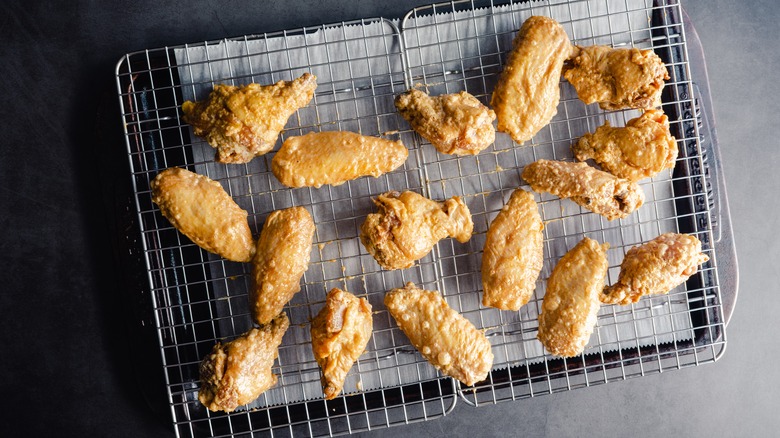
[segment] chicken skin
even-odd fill
[[[325,184],[336,185],[364,176],[378,177],[399,167],[405,162],[408,156],[408,151],[401,141],[392,141],[376,137],[361,135],[353,132],[341,131],[328,131],[324,132],[311,132],[303,136],[290,137],[284,143],[272,160],[272,172],[281,183],[289,187],[319,187]]]
[[[560,259],[547,281],[547,288],[538,320],[539,324],[538,338],[550,354],[563,357],[572,357],[581,354],[587,344],[595,326],[600,305],[599,296],[603,288],[608,267],[606,251],[610,246],[585,237]]]
[[[200,364],[200,374],[201,388],[198,395],[199,401],[207,408],[212,411],[232,412],[239,406],[253,401],[262,393],[276,384],[277,376],[272,373],[272,367],[278,355],[278,348],[289,325],[289,320],[285,314],[281,313],[268,324],[257,328],[253,328],[239,337],[225,344],[218,342]]]
[[[555,117],[560,97],[560,80],[564,61],[572,55],[574,49],[563,27],[552,18],[541,16],[532,16],[523,23],[513,42],[513,47],[502,73],[492,95],[491,104],[498,118],[497,130],[510,135],[515,142],[521,144],[529,140]]]
[[[531,185],[532,189],[537,192],[548,192],[562,198],[568,198],[581,206],[605,217],[609,220],[626,217],[642,205],[644,201],[644,191],[634,182],[616,177],[606,172],[598,170],[589,166],[585,163],[575,163],[559,161],[539,160],[525,167],[522,174],[522,178]]]
[[[607,122],[592,133],[585,134],[572,148],[575,157],[581,161],[593,159],[605,170],[614,175],[634,182],[654,176],[663,170],[673,168],[678,154],[678,149],[675,139],[670,133],[668,117],[660,110],[647,110],[644,114],[627,122],[626,126],[613,128]]]
[[[473,227],[471,214],[465,203],[457,196],[442,202],[433,201],[411,191],[401,192],[388,192],[378,196],[374,202],[378,209],[378,213],[369,214],[361,227],[360,238],[366,249],[384,269],[404,269],[413,266],[415,261],[427,255],[438,241],[448,236],[455,238],[463,244],[471,238]]]
[[[482,259],[483,305],[505,310],[517,311],[528,302],[535,289],[536,281],[543,266],[543,226],[533,194],[517,188],[512,194],[509,202],[505,205],[492,222],[487,232]]]
[[[444,374],[454,378],[465,384],[470,386],[485,379],[491,370],[494,357],[491,348],[491,344],[483,332],[479,330],[467,319],[451,308],[438,292],[419,289],[411,282],[403,288],[394,289],[385,295],[384,303],[400,328],[425,359]]]
[[[218,182],[181,168],[170,168],[161,172],[151,181],[152,201],[159,206],[161,213],[172,223],[175,228],[203,249],[232,261],[243,262],[250,261],[255,252],[255,243],[251,233],[247,219],[248,213],[239,207]]]
[[[252,262],[252,286],[249,292],[249,304],[254,321],[259,324],[265,324],[281,312],[283,308],[300,289],[300,280],[308,267],[315,226],[310,213],[304,207],[293,207],[272,212],[267,218],[257,243],[257,250]]]
[[[667,233],[657,237],[649,242],[632,248],[627,252],[621,265],[618,281],[612,286],[605,288],[600,298],[604,304],[613,304],[626,305],[636,302],[643,296],[665,294],[685,281],[691,276],[697,272],[697,266],[709,260],[708,256],[701,251],[701,242],[696,237],[684,234]]]
[[[372,333],[372,307],[364,297],[359,299],[350,293],[334,288],[328,293],[325,306],[312,321],[311,326],[312,349],[316,360],[322,370],[322,380],[323,391],[326,401],[335,398],[341,391],[348,372],[359,357],[364,351]]]
[[[475,97],[465,91],[453,94],[448,94],[432,97],[419,90],[413,89],[395,98],[395,106],[415,131],[432,144],[440,153],[459,155],[476,155],[495,141],[495,130],[492,123],[496,118],[495,113],[484,105]]]
[[[578,46],[574,55],[564,67],[564,76],[575,89],[579,98],[586,104],[598,103],[602,110],[617,110],[629,108],[650,109],[661,105],[661,94],[665,80],[670,79],[663,61],[651,50],[642,50],[635,48],[624,48],[616,49],[606,46],[594,46],[582,47]]]
[[[215,160],[222,163],[247,163],[257,156],[265,154],[271,150],[290,116],[300,108],[306,106],[313,97],[317,85],[315,75],[305,73],[293,81],[280,81],[275,84],[265,86],[253,83],[240,87],[217,84],[207,99],[198,102],[186,101],[183,105],[184,121],[192,125],[195,135],[204,137],[209,144],[217,150]]]

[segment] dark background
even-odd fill
[[[0,287],[2,357],[0,361],[0,436],[164,436],[173,434],[165,409],[159,417],[153,408],[165,402],[156,343],[139,336],[138,322],[148,315],[134,313],[134,301],[148,301],[131,287],[133,268],[114,236],[126,233],[119,227],[129,178],[113,76],[117,60],[128,51],[375,16],[398,17],[419,1],[181,1],[11,1],[3,2],[0,12],[0,260],[4,275]],[[716,364],[474,410],[460,404],[450,416],[431,422],[376,432],[367,435],[487,436],[492,435],[541,436],[581,435],[770,436],[780,429],[777,411],[780,386],[778,326],[780,307],[780,251],[778,198],[780,153],[777,137],[780,51],[774,42],[780,20],[780,4],[773,1],[682,1],[701,37],[706,53],[740,267],[740,296],[728,331],[728,350]],[[133,367],[133,355],[154,367]],[[142,386],[158,388],[143,395]]]

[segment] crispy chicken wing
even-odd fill
[[[401,141],[393,141],[346,131],[327,131],[325,132],[311,132],[303,136],[290,137],[283,144],[272,160],[272,172],[282,184],[291,187],[319,187],[325,184],[339,185],[362,176],[371,176],[376,177],[400,167],[408,157],[408,151]]]
[[[170,168],[161,172],[151,181],[152,201],[158,205],[162,213],[174,226],[178,230],[203,249],[232,261],[243,262],[250,261],[255,251],[255,244],[247,220],[248,213],[238,206],[218,182],[181,168]]]
[[[678,154],[678,149],[675,139],[670,133],[668,117],[660,110],[648,110],[642,115],[628,121],[625,127],[612,128],[607,121],[593,133],[585,134],[576,144],[572,145],[572,150],[576,158],[581,161],[593,159],[605,170],[618,177],[636,181],[654,176],[663,170],[673,168]]]
[[[669,77],[666,67],[658,56],[651,50],[642,50],[635,48],[624,48],[616,49],[606,46],[594,46],[582,47],[578,46],[574,55],[564,67],[564,76],[575,88],[580,99],[587,104],[598,103],[603,110],[616,110],[628,108],[653,108],[661,105],[661,92],[665,82]]]
[[[688,279],[692,275],[697,272],[697,266],[709,260],[708,256],[702,253],[700,241],[694,236],[683,234],[668,233],[659,236],[647,243],[631,248],[626,254],[621,266],[618,281],[612,286],[605,288],[600,298],[603,303],[626,305],[636,302],[644,295],[665,294]]]
[[[507,203],[492,222],[487,232],[482,261],[483,305],[490,306],[505,310],[518,310],[528,302],[535,288],[535,284],[543,265],[543,224],[532,194],[521,189],[516,189]]]
[[[372,307],[364,297],[359,299],[350,293],[334,288],[328,293],[325,305],[312,321],[311,326],[312,349],[317,362],[322,370],[322,380],[323,391],[326,401],[335,398],[341,391],[348,372],[359,357],[363,353],[372,333]]]
[[[361,227],[360,238],[367,251],[375,258],[379,265],[386,269],[402,269],[412,267],[414,262],[428,254],[439,240],[449,236],[455,238],[462,243],[468,242],[472,234],[473,226],[470,211],[464,202],[457,196],[442,202],[433,201],[411,191],[401,192],[388,192],[378,196],[374,202],[378,209],[378,213],[369,214]]]
[[[525,167],[522,174],[522,178],[529,183],[534,191],[551,193],[562,198],[569,198],[576,203],[596,213],[604,216],[609,220],[626,217],[642,205],[644,201],[644,191],[634,182],[616,177],[606,172],[598,170],[589,166],[585,163],[575,163],[559,161],[539,160]]]
[[[610,246],[585,237],[572,249],[561,258],[548,279],[546,292],[543,301],[539,320],[538,338],[550,354],[565,357],[571,357],[581,354],[587,344],[595,326],[600,305],[599,296],[603,288],[608,266],[606,251]]]
[[[208,410],[231,412],[239,406],[253,401],[262,393],[276,384],[278,378],[271,372],[274,361],[278,356],[278,348],[289,325],[289,321],[285,313],[280,313],[268,324],[257,328],[253,328],[239,337],[225,344],[217,343],[200,364],[200,372],[201,388],[197,397]]]
[[[407,283],[406,287],[392,290],[385,295],[384,303],[400,328],[423,357],[444,374],[454,378],[467,385],[472,385],[485,379],[491,370],[494,357],[491,348],[491,344],[483,332],[479,330],[467,319],[451,308],[437,291],[430,291],[417,288],[411,283]]]
[[[492,123],[496,118],[495,113],[483,104],[475,97],[465,91],[453,94],[448,94],[432,97],[419,90],[413,89],[398,96],[395,100],[395,106],[416,132],[431,143],[438,151],[444,154],[465,155],[476,155],[495,141],[495,130]]]
[[[563,27],[552,18],[540,16],[532,16],[525,21],[513,41],[513,47],[502,73],[492,95],[491,104],[498,118],[498,130],[509,134],[514,141],[521,144],[530,139],[555,116],[560,97],[560,89],[559,85],[564,61],[572,55],[573,47]]]
[[[293,207],[272,212],[267,218],[257,243],[257,250],[252,262],[252,275],[253,283],[249,293],[250,309],[254,320],[259,324],[265,324],[275,317],[300,289],[300,280],[308,267],[315,225],[308,211],[302,207]]]

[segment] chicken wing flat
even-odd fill
[[[257,243],[257,250],[252,262],[252,275],[253,283],[249,293],[250,308],[254,320],[259,324],[265,324],[281,312],[283,308],[300,289],[300,280],[308,267],[315,226],[310,214],[304,207],[293,207],[272,212],[267,218]]]
[[[453,237],[463,244],[470,239],[473,231],[473,224],[470,211],[465,203],[457,196],[442,202],[433,201],[411,191],[399,192],[388,192],[378,196],[374,202],[378,209],[378,213],[369,214],[361,227],[360,238],[366,249],[384,269],[404,269],[413,266],[414,262],[426,256],[438,241],[446,237]]]
[[[200,364],[200,374],[201,388],[197,397],[208,410],[231,412],[239,406],[253,401],[262,393],[276,384],[278,378],[272,372],[273,363],[278,356],[278,348],[289,325],[289,320],[285,314],[281,313],[268,324],[250,330],[239,337],[225,344],[217,343]]]
[[[444,154],[465,155],[476,155],[495,141],[495,129],[492,124],[496,117],[494,111],[485,106],[475,97],[465,91],[453,94],[448,94],[432,97],[419,90],[413,89],[395,98],[395,106],[415,131],[428,141],[440,152]]]
[[[240,262],[249,262],[255,252],[255,244],[247,220],[248,213],[239,207],[218,182],[181,168],[170,168],[161,172],[151,181],[152,201],[159,206],[161,212],[174,226],[178,230],[200,247],[229,260]]]
[[[325,306],[312,321],[311,326],[312,347],[314,355],[322,371],[322,380],[323,391],[326,401],[335,398],[341,391],[348,372],[359,357],[363,353],[372,333],[372,307],[364,297],[359,299],[350,293],[334,288],[328,293]]]
[[[483,332],[479,330],[467,319],[451,308],[437,291],[430,291],[417,288],[410,282],[403,288],[394,289],[385,295],[384,303],[400,328],[426,360],[443,373],[458,380],[467,385],[472,385],[485,379],[491,370],[494,357],[491,348],[491,344]]]
[[[247,163],[257,156],[262,155],[271,150],[290,116],[298,109],[307,105],[312,98],[317,85],[315,75],[305,73],[293,81],[280,81],[275,84],[265,86],[253,83],[240,87],[217,84],[207,99],[198,102],[186,101],[183,105],[184,121],[192,125],[195,135],[204,137],[209,144],[217,150],[215,160],[222,163]]]
[[[543,226],[533,194],[517,188],[512,194],[509,201],[493,220],[487,232],[482,259],[483,305],[501,309],[517,311],[528,302],[535,289],[535,284],[543,265]]]
[[[376,177],[400,167],[408,157],[408,151],[401,141],[392,141],[376,137],[361,135],[353,132],[341,131],[329,131],[325,132],[312,132],[302,136],[290,137],[283,144],[272,160],[272,172],[282,184],[291,187],[319,187],[325,184],[339,185],[362,176],[371,176]]]
[[[644,193],[639,185],[634,182],[614,176],[608,173],[591,167],[584,163],[575,163],[559,161],[539,160],[525,167],[522,174],[522,178],[529,183],[534,191],[551,193],[561,198],[568,198],[581,206],[605,217],[609,220],[626,217],[642,205],[644,201]]]
[[[665,80],[670,79],[663,61],[651,50],[642,50],[635,48],[624,48],[616,49],[606,46],[592,46],[582,47],[578,46],[574,55],[564,67],[564,76],[575,88],[579,98],[586,104],[598,103],[603,110],[616,110],[628,108],[653,108],[661,105],[661,94]]]
[[[588,238],[585,238],[561,258],[548,279],[546,292],[543,301],[539,320],[538,338],[550,354],[565,357],[572,357],[581,354],[589,340],[595,326],[600,305],[599,296],[603,288],[608,267],[606,252],[609,246]]]
[[[513,42],[513,47],[502,73],[492,95],[491,104],[498,118],[497,129],[510,135],[515,142],[521,144],[529,140],[555,116],[560,97],[560,81],[564,61],[572,55],[574,49],[563,27],[552,18],[540,16],[532,16],[523,23]]]
[[[643,296],[650,295],[665,294],[688,279],[692,275],[696,273],[698,265],[708,261],[709,257],[701,252],[701,242],[694,236],[684,234],[668,233],[659,236],[647,243],[631,248],[626,254],[621,266],[618,281],[612,286],[605,288],[600,298],[603,303],[626,305],[636,302]]]
[[[581,161],[593,159],[605,170],[614,175],[634,182],[654,176],[663,170],[673,168],[678,154],[678,149],[675,139],[670,133],[668,117],[660,110],[647,110],[644,114],[628,121],[625,127],[611,127],[608,121],[593,133],[584,134],[576,144],[572,145],[572,150],[576,158]]]

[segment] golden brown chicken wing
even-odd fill
[[[491,370],[494,357],[491,348],[491,344],[482,331],[478,330],[470,321],[451,308],[437,291],[430,291],[417,288],[411,283],[407,283],[406,287],[394,289],[385,295],[384,303],[400,328],[423,357],[444,374],[454,378],[467,385],[472,385],[485,379]]]
[[[578,46],[574,55],[564,67],[564,76],[575,88],[580,99],[587,104],[598,103],[603,110],[616,110],[628,108],[653,108],[661,105],[661,94],[665,81],[670,78],[665,66],[659,57],[651,50],[642,50],[635,48],[625,48],[615,49],[605,46],[594,46],[582,47]]]
[[[512,194],[510,199],[491,223],[486,236],[482,260],[483,305],[490,306],[505,310],[518,310],[528,302],[534,291],[536,282],[543,265],[543,226],[533,194],[517,188]]]
[[[585,163],[575,163],[559,161],[539,160],[525,167],[522,174],[522,178],[529,183],[534,191],[551,193],[562,198],[569,198],[579,205],[605,217],[610,220],[617,218],[624,218],[641,206],[644,201],[644,191],[634,182],[616,177],[606,172],[598,170],[589,166]]]
[[[293,207],[272,212],[267,218],[257,243],[257,251],[253,259],[252,274],[253,283],[249,293],[250,309],[254,320],[259,324],[265,324],[275,317],[300,289],[300,280],[308,267],[315,225],[308,211],[302,207]]]
[[[476,155],[495,141],[495,130],[492,123],[496,118],[495,113],[483,104],[475,97],[465,91],[453,94],[448,94],[432,97],[419,90],[413,89],[398,96],[395,100],[395,106],[415,131],[428,141],[440,152],[444,154],[465,155]]]
[[[362,176],[371,176],[376,177],[400,167],[408,156],[408,151],[401,141],[392,141],[376,137],[361,135],[353,132],[341,131],[328,131],[324,132],[311,132],[303,136],[290,137],[283,144],[272,160],[272,172],[282,184],[291,187],[319,187],[325,184],[339,185]]]
[[[663,170],[673,168],[678,154],[678,149],[675,139],[670,133],[668,117],[660,110],[648,110],[642,115],[628,121],[625,127],[612,128],[607,121],[592,134],[585,134],[576,144],[572,145],[572,150],[576,158],[581,161],[593,159],[605,170],[614,175],[634,182],[654,176]]]
[[[255,251],[254,241],[247,220],[248,213],[238,206],[218,182],[181,168],[170,168],[161,172],[151,181],[152,201],[159,206],[161,212],[174,226],[178,230],[203,249],[232,261],[243,262],[250,261]]]
[[[697,266],[709,260],[708,256],[701,252],[701,242],[694,236],[683,234],[667,233],[657,237],[649,242],[632,248],[627,252],[621,266],[618,281],[612,286],[605,288],[600,298],[603,303],[626,305],[636,302],[645,295],[665,294],[688,279],[692,275],[697,272]]]
[[[217,343],[200,364],[200,372],[201,388],[197,397],[208,410],[231,412],[239,406],[253,401],[262,393],[276,384],[278,378],[272,372],[273,363],[278,356],[278,348],[289,325],[289,320],[285,314],[281,313],[268,324],[250,330],[239,337],[225,344]]]
[[[542,310],[538,319],[539,323],[538,338],[549,353],[562,357],[571,357],[581,354],[589,340],[595,326],[600,305],[599,296],[603,288],[608,266],[606,251],[610,246],[585,237],[572,249],[561,258],[548,279],[547,288],[542,305]]]
[[[359,299],[350,293],[334,288],[328,293],[325,305],[312,321],[311,326],[312,349],[316,360],[322,370],[322,380],[323,391],[326,401],[335,398],[341,391],[348,372],[359,357],[363,353],[372,333],[372,307],[364,297]]]
[[[555,116],[560,97],[560,81],[564,61],[572,55],[574,49],[563,27],[552,18],[540,16],[532,16],[525,21],[515,37],[512,50],[492,95],[491,104],[498,118],[498,130],[509,134],[514,141],[521,144],[530,139]]]
[[[411,191],[401,193],[390,192],[380,195],[374,201],[378,209],[378,213],[369,214],[361,227],[360,239],[366,249],[384,269],[404,269],[413,266],[414,262],[428,254],[439,240],[449,236],[455,238],[462,243],[468,242],[472,234],[473,226],[470,211],[464,202],[457,196],[442,202],[433,201]]]

